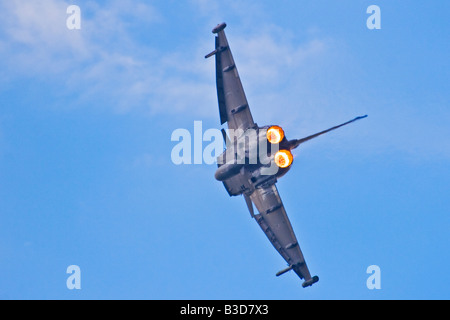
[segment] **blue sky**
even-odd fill
[[[448,299],[450,183],[449,31],[448,1],[282,1],[106,1],[13,0],[0,2],[0,275],[0,299]],[[259,124],[280,124],[289,138],[299,138],[367,113],[370,117],[310,142],[296,150],[294,167],[277,185],[312,274],[320,276],[319,284],[304,290],[294,273],[274,277],[285,265],[247,211],[243,198],[229,198],[223,186],[214,179],[215,165],[173,165],[171,133],[180,127],[193,131],[194,121],[203,120],[203,128],[220,128],[215,87],[213,59],[203,60],[215,45],[211,28],[225,20],[228,25],[226,31],[254,117]],[[66,8],[75,3],[82,11],[81,30],[66,29]],[[373,3],[381,7],[381,30],[368,30],[366,8]],[[77,264],[81,270],[81,290],[66,289],[66,268]],[[366,268],[377,264],[381,270],[381,290],[368,290]]]

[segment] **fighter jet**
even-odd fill
[[[243,195],[252,219],[254,218],[274,247],[287,263],[287,267],[277,273],[277,277],[292,270],[303,280],[302,287],[309,287],[320,279],[316,276],[311,276],[298,242],[284,207],[276,186],[277,180],[289,171],[292,166],[294,158],[291,151],[303,143],[321,135],[366,117],[362,116],[315,134],[299,139],[288,140],[282,128],[276,125],[272,125],[260,127],[254,122],[244,90],[225,33],[226,23],[220,23],[212,31],[215,36],[215,50],[205,56],[206,59],[215,55],[216,71],[216,81],[219,111],[221,125],[228,122],[228,132],[222,129],[223,137],[226,143],[226,150],[217,158],[218,168],[215,174],[215,178],[223,183],[230,196],[236,196]],[[257,208],[256,214],[253,205]]]

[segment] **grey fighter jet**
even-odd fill
[[[288,140],[282,128],[274,125],[260,127],[254,122],[226,36],[224,30],[227,24],[223,23],[216,26],[212,31],[215,36],[215,49],[204,58],[215,56],[216,66],[216,80],[220,120],[221,124],[228,123],[228,133],[222,128],[222,132],[226,145],[225,151],[217,158],[218,168],[215,174],[215,178],[223,183],[230,196],[243,195],[252,218],[254,218],[274,247],[287,263],[287,267],[276,274],[278,276],[292,270],[303,280],[302,287],[308,287],[317,282],[319,278],[311,275],[288,217],[275,184],[280,177],[287,173],[293,162],[293,157],[291,151],[303,143],[331,131],[366,117],[359,117],[339,125],[301,139]],[[253,204],[258,209],[255,214]]]

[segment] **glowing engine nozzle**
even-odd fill
[[[271,126],[267,131],[267,137],[268,141],[272,144],[277,144],[281,142],[283,140],[284,136],[284,132],[282,128],[278,126]]]
[[[293,161],[293,157],[291,152],[287,150],[281,150],[277,152],[274,157],[274,160],[277,166],[281,168],[285,168],[289,167],[292,163]]]

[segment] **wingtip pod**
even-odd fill
[[[205,59],[207,59],[226,49],[226,47],[217,47],[217,43],[216,44],[216,49],[205,56]],[[213,34],[217,34],[226,28],[226,23],[220,23],[222,24],[218,24],[212,31]],[[223,121],[222,124],[224,123]],[[217,40],[215,41],[217,42]]]
[[[227,25],[226,23],[220,23],[222,24],[218,24],[212,31],[213,34],[216,34],[225,29]]]
[[[317,276],[312,277],[311,279],[307,280],[302,283],[302,287],[305,288],[311,286],[315,283],[319,281],[319,277]]]

